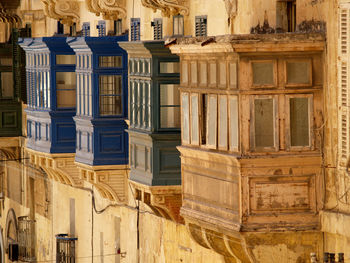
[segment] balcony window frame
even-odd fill
[[[98,116],[102,117],[100,118],[122,116],[124,115],[124,104],[123,87],[124,79],[122,74],[114,74],[102,73],[98,75]],[[105,76],[120,77],[120,89],[121,93],[119,94],[108,94],[102,95],[101,92],[101,77],[103,77]],[[121,111],[120,114],[101,114],[101,101],[102,97],[120,97],[120,101],[121,103],[120,107]]]
[[[180,85],[169,81],[161,81],[156,84],[158,88],[158,95],[157,93],[158,101],[158,106],[159,110],[158,123],[159,130],[164,131],[168,130],[175,131],[175,130],[178,131],[181,129],[181,102],[180,89],[179,91]],[[173,104],[169,105],[162,105],[161,102],[161,86],[163,85],[172,85],[176,87],[177,89],[179,97],[179,104],[177,105]],[[179,122],[179,126],[177,127],[162,127],[161,124],[161,109],[163,108],[177,108],[179,109],[178,114],[179,114],[177,117]]]
[[[176,37],[180,37],[184,36],[184,16],[179,14],[173,16],[173,36]],[[175,34],[175,28],[176,28],[175,26],[177,23],[178,32],[176,32],[178,34]],[[181,24],[181,20],[182,22],[182,27]]]
[[[278,111],[279,103],[278,105],[279,101],[278,95],[254,95],[250,96],[250,129],[249,134],[250,132],[250,150],[253,152],[271,152],[271,151],[275,152],[279,150],[279,110]],[[272,99],[273,107],[272,111],[273,113],[272,119],[273,121],[273,145],[271,146],[256,146],[256,139],[255,134],[256,136],[255,127],[255,101],[259,99]]]
[[[250,85],[253,89],[266,88],[276,88],[278,84],[277,79],[278,78],[277,61],[276,59],[264,59],[258,60],[254,59],[249,61],[250,65],[249,64],[250,72],[250,77],[251,75],[250,81],[251,81]],[[254,73],[253,64],[256,63],[272,63],[273,71],[273,83],[271,84],[258,84],[254,83]]]
[[[284,84],[286,88],[295,88],[312,87],[313,83],[313,78],[312,69],[313,71],[312,63],[312,59],[310,58],[294,58],[292,59],[285,59],[283,65],[284,63]],[[308,63],[309,73],[309,82],[307,83],[288,83],[288,73],[287,64],[290,62],[294,63],[299,62],[303,62]]]
[[[313,101],[314,97],[313,94],[287,94],[289,95],[285,95],[285,103],[286,123],[285,127],[286,149],[289,151],[309,151],[314,149],[314,142],[313,121]],[[290,100],[290,99],[294,98],[307,98],[308,100],[308,122],[309,128],[308,126],[309,134],[309,145],[301,146],[292,146],[291,143],[291,129],[290,124],[291,126]]]

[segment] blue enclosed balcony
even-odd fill
[[[27,104],[27,148],[40,152],[51,153],[75,153],[76,138],[75,125],[73,118],[76,112],[76,79],[75,68],[76,61],[74,52],[67,43],[67,37],[45,37],[32,39],[28,38],[21,40],[20,44],[26,53]]]
[[[77,140],[75,162],[91,166],[102,165],[128,165],[128,136],[126,132],[127,126],[126,121],[128,114],[128,110],[127,100],[128,96],[127,81],[128,66],[127,53],[119,47],[117,41],[127,41],[129,37],[125,36],[99,37],[84,37],[70,38],[66,41],[74,51],[77,58],[77,65],[76,69],[77,81],[77,110],[75,119]]]

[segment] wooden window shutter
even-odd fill
[[[162,19],[154,19],[154,40],[161,40],[163,38],[162,29]]]
[[[338,144],[339,165],[345,167],[346,167],[348,163],[350,142],[349,133],[349,126],[350,118],[349,109],[350,105],[349,90],[349,81],[348,70],[350,61],[349,58],[349,51],[350,19],[350,4],[345,4],[340,6],[339,15],[339,37],[338,42],[339,46],[338,50],[339,54],[338,67],[338,85],[339,89],[338,96],[338,103],[340,107],[338,118],[339,119]]]
[[[140,39],[140,19],[138,18],[131,18],[131,30],[130,30],[131,32],[130,37],[131,37],[131,41],[139,41]]]
[[[207,17],[205,16],[197,16],[195,19],[195,33],[196,37],[201,36],[207,36]]]

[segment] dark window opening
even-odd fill
[[[201,143],[202,145],[206,145],[206,138],[207,120],[207,108],[208,98],[207,94],[202,94],[201,114],[202,118],[201,124]]]
[[[114,33],[116,36],[121,35],[122,35],[122,19],[117,19],[119,20],[115,20],[114,23]]]
[[[64,25],[59,21],[57,21],[57,34],[64,34]]]
[[[295,32],[296,30],[296,1],[294,0],[286,0],[282,1],[277,1],[276,10],[276,27],[277,31],[284,32]]]
[[[73,23],[72,27],[71,25],[70,28],[70,36],[76,36],[76,23]]]

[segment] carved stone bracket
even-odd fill
[[[245,263],[251,263],[256,261],[251,251],[247,248],[245,240],[237,231],[237,235],[233,236],[222,233],[222,231],[218,232],[202,226],[186,221],[186,225],[187,229],[190,234],[191,238],[197,243],[206,248],[211,249],[218,253],[222,255],[228,260],[225,261],[234,263],[238,262]]]
[[[181,186],[149,186],[130,181],[135,191],[135,198],[140,201],[141,201],[151,208],[154,213],[159,216],[179,223],[184,224],[184,220],[180,214],[180,208],[182,204]]]
[[[185,15],[189,15],[188,1],[186,0],[141,0],[143,6],[153,9],[155,13],[157,10],[161,10],[162,16],[168,17],[172,15],[180,14]]]
[[[42,21],[45,19],[45,15],[43,10],[21,10],[20,12],[23,23],[23,24],[28,23],[32,23],[36,21]]]
[[[28,149],[26,149],[28,154],[30,163],[36,166],[41,168],[45,171],[49,178],[61,183],[73,186],[82,186],[82,181],[79,176],[79,171],[74,162],[74,154],[49,154],[38,152]]]
[[[79,171],[79,175],[81,179],[86,181],[94,185],[98,190],[101,196],[112,201],[120,203],[125,203],[127,200],[127,174],[128,168],[126,165],[110,166],[90,166],[79,163],[75,163],[78,167]]]
[[[62,24],[71,25],[74,23],[78,23],[80,19],[79,12],[79,4],[77,1],[73,0],[40,0],[43,2],[44,6],[44,11],[45,15],[49,17],[60,21]]]
[[[126,18],[126,13],[125,0],[86,0],[86,3],[89,11],[96,14],[96,16],[102,15],[103,19],[108,20],[116,20],[122,18]]]

